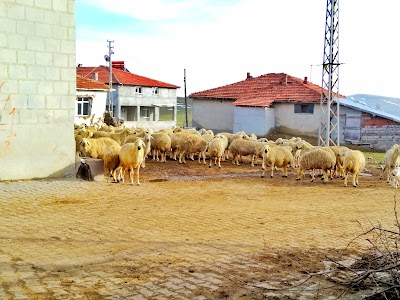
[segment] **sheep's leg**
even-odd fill
[[[136,182],[137,180],[137,185],[140,185],[139,176],[140,164],[137,168],[136,175],[136,180],[137,178]]]
[[[284,165],[283,168],[283,177],[288,177],[288,174],[287,165]]]
[[[130,176],[131,184],[134,185],[134,170],[132,166],[130,169]]]
[[[353,174],[353,186],[356,187],[357,187],[358,183],[358,177],[357,179],[358,175],[355,171]]]
[[[203,157],[203,164],[207,165],[206,164],[206,156],[205,152],[201,152],[201,153]]]
[[[213,159],[210,155],[210,159],[209,168],[213,167],[212,166],[212,163]]]
[[[218,166],[221,170],[221,163],[220,165],[221,160],[221,156],[218,156]]]
[[[143,157],[143,161],[141,165],[142,168],[145,168],[145,162],[146,156],[144,153]]]
[[[389,183],[390,173],[391,175],[391,171],[392,170],[388,169],[387,176],[387,181],[385,182]]]
[[[300,168],[299,167],[296,180],[300,180],[301,179],[303,174],[303,170]]]
[[[379,178],[382,179],[385,172],[387,168],[386,163],[383,169]]]
[[[327,171],[328,170],[322,169],[322,178],[324,183],[328,182],[328,175]]]
[[[314,169],[312,169],[311,172],[311,178],[312,176],[311,182],[314,182],[315,178]]]
[[[269,177],[273,178],[274,176],[274,167],[275,169],[274,163],[271,163],[271,176]]]
[[[348,174],[348,172],[345,172],[344,186],[347,186]]]
[[[251,158],[251,166],[254,167],[254,165],[255,155],[252,155]]]

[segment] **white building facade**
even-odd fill
[[[75,111],[76,79],[75,60],[75,0],[41,1],[20,1],[2,0],[0,4],[0,164],[0,180],[10,180],[55,177],[60,177],[73,174],[75,161],[75,147],[73,127]]]

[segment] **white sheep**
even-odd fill
[[[288,177],[287,168],[289,166],[293,166],[293,156],[290,150],[286,147],[272,147],[266,144],[262,149],[262,154],[263,158],[262,167],[263,172],[261,177],[263,178],[265,174],[266,165],[271,165],[271,178],[274,177],[274,171],[275,167],[283,168],[283,177]]]
[[[232,156],[232,163],[238,165],[239,167],[239,158],[250,155],[251,159],[251,166],[254,167],[254,163],[255,159],[259,153],[256,146],[257,141],[249,141],[245,139],[244,139],[239,138],[232,141],[228,148],[229,152]]]
[[[397,167],[400,166],[400,145],[396,144],[392,146],[392,148],[387,151],[386,152],[384,156],[384,167],[380,176],[380,179],[382,179],[385,172],[386,170],[387,174],[387,183],[389,183],[389,179],[391,171],[392,170]]]
[[[93,133],[92,137],[95,138],[106,137],[111,138],[118,142],[119,145],[122,145],[127,137],[129,135],[133,133],[132,129],[126,128],[122,131],[118,133],[111,132],[97,131],[93,132]]]
[[[171,137],[166,133],[162,132],[152,133],[153,140],[151,145],[153,153],[153,161],[155,160],[159,161],[159,159],[158,154],[161,153],[161,162],[167,163],[166,162],[166,160],[167,152],[171,150]]]
[[[136,179],[137,185],[140,185],[139,176],[139,171],[144,159],[144,155],[145,143],[140,138],[133,143],[127,143],[122,146],[120,150],[119,155],[120,164],[119,166],[120,170],[119,175],[120,180],[122,176],[122,181],[124,184],[125,174],[126,169],[131,171],[129,173],[132,186],[134,183],[134,171],[136,168]]]
[[[354,187],[357,187],[359,183],[358,178],[359,174],[365,167],[366,162],[364,154],[361,151],[357,150],[345,149],[340,152],[339,155],[343,155],[344,153],[343,166],[343,170],[345,177],[344,186],[347,186],[347,182],[349,173],[353,173],[353,178],[352,182]]]
[[[396,167],[396,168],[392,170],[390,178],[390,182],[392,186],[396,189],[398,188],[400,180],[400,167]]]
[[[335,166],[336,162],[336,158],[334,154],[331,150],[317,147],[309,150],[304,153],[300,156],[298,174],[297,180],[300,180],[304,175],[305,170],[312,170],[312,183],[315,179],[314,172],[315,169],[322,169],[324,183],[326,183],[328,180],[327,172],[332,170]]]
[[[194,134],[186,134],[182,136],[177,140],[176,149],[176,150],[179,155],[179,163],[186,163],[185,157],[185,153],[186,154],[190,155],[195,153],[199,153],[198,160],[200,164],[201,162],[201,158],[203,158],[203,163],[206,164],[205,155],[208,146],[208,142],[206,140],[199,136]]]
[[[210,157],[210,161],[209,168],[211,168],[212,164],[212,159],[215,158],[215,160],[214,164],[216,165],[218,160],[218,167],[221,168],[221,163],[220,165],[221,160],[224,156],[226,150],[228,146],[228,138],[224,135],[218,134],[209,142],[208,151]]]
[[[82,150],[82,154],[86,157],[90,157],[96,159],[103,159],[104,169],[104,174],[108,181],[108,176],[113,176],[116,182],[116,176],[115,169],[119,162],[119,154],[121,147],[116,141],[110,138],[85,139],[85,138],[81,140],[80,145]]]

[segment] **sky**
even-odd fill
[[[85,66],[107,65],[103,55],[108,54],[108,39],[113,41],[112,61],[125,61],[126,68],[133,73],[179,86],[178,96],[185,96],[184,71],[186,69],[186,95],[244,80],[248,72],[254,77],[270,73],[284,73],[301,78],[307,77],[310,82],[322,85],[322,64],[324,49],[324,38],[327,1],[321,0],[115,0],[77,0],[76,5],[76,63]],[[400,53],[398,13],[400,9],[400,0],[348,0],[339,2],[339,90],[342,95],[368,94],[400,98],[400,60],[396,58]]]

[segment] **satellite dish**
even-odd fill
[[[107,62],[110,61],[110,57],[108,55],[104,55],[105,62],[106,60]]]

